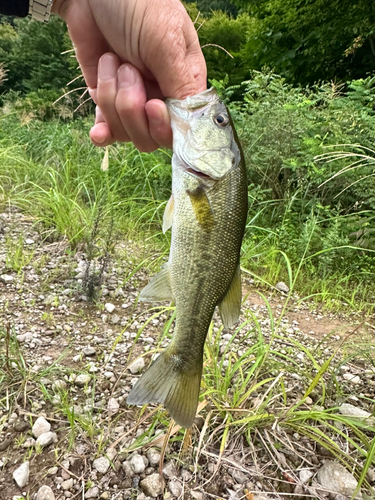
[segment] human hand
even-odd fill
[[[104,146],[117,141],[132,141],[140,151],[152,151],[161,146],[171,147],[172,135],[168,111],[162,99],[169,97],[181,99],[206,89],[206,65],[193,24],[179,0],[75,0],[55,0],[52,10],[67,22],[69,33],[76,50],[76,54],[91,95],[98,106],[95,125],[91,129],[90,136],[95,145]]]

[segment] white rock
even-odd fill
[[[52,490],[49,486],[45,485],[38,490],[38,491],[36,495],[35,500],[55,500],[55,498],[54,494]]]
[[[368,412],[351,404],[347,403],[343,403],[339,408],[339,412],[343,415],[348,416],[352,416],[356,417],[367,418],[371,417],[371,413]]]
[[[145,362],[143,357],[136,359],[129,367],[129,369],[132,374],[136,374],[142,371],[145,366]]]
[[[16,336],[17,340],[21,343],[26,342],[30,342],[33,340],[33,336],[31,332],[27,332],[24,334],[20,334]]]
[[[143,459],[142,456],[136,453],[131,459],[130,462],[130,464],[133,470],[136,474],[140,474],[140,473],[144,472],[145,468],[145,464]]]
[[[284,293],[289,293],[290,290],[288,286],[283,282],[278,282],[275,286],[276,289]]]
[[[117,454],[116,449],[112,447],[111,447],[107,449],[106,454],[107,458],[111,461],[113,461]]]
[[[26,439],[22,446],[22,447],[27,448],[29,448],[35,446],[36,440],[32,438],[27,438],[29,439]]]
[[[356,385],[361,383],[361,381],[360,376],[349,373],[345,373],[344,375],[343,373],[343,378],[348,381]]]
[[[40,435],[36,441],[36,446],[40,446],[43,448],[49,445],[54,442],[57,442],[57,437],[56,433],[50,431],[44,433]]]
[[[182,492],[182,484],[177,479],[173,479],[169,481],[168,486],[169,491],[171,492],[173,496],[179,498]]]
[[[51,424],[43,417],[41,415],[35,422],[32,428],[32,433],[35,438],[37,438],[44,433],[49,432],[51,428]]]
[[[24,487],[28,484],[29,478],[30,469],[29,468],[29,461],[25,462],[18,468],[13,472],[13,478],[19,488],[23,488]]]
[[[116,414],[119,410],[120,406],[118,402],[115,398],[110,398],[108,401],[108,411],[110,415]]]
[[[72,489],[74,483],[73,478],[69,478],[61,483],[61,488],[66,491]]]
[[[157,466],[159,464],[161,455],[160,454],[156,449],[152,448],[147,452],[147,457],[149,461],[150,466],[153,467]]]
[[[4,282],[6,284],[13,282],[14,278],[13,276],[5,274],[1,274],[3,275],[0,275],[0,280]]]
[[[86,346],[88,347],[83,348],[83,352],[85,356],[92,356],[96,354],[96,350],[95,348],[91,346]]]
[[[106,303],[105,306],[106,311],[110,313],[112,313],[114,311],[115,307],[116,306],[110,303]]]
[[[324,488],[337,494],[344,495],[351,497],[357,486],[357,481],[353,475],[339,463],[329,460],[327,460],[321,468],[317,472],[317,480]]]
[[[99,497],[99,489],[97,486],[93,486],[95,487],[90,488],[86,491],[84,495],[84,499],[97,498]]]
[[[314,474],[314,472],[308,469],[301,469],[299,472],[299,477],[300,479],[303,484],[307,483]]]
[[[93,468],[97,470],[99,473],[104,474],[107,472],[110,465],[109,459],[105,457],[101,457],[93,461]]]
[[[163,494],[164,486],[164,482],[162,478],[161,478],[159,474],[155,473],[148,476],[139,483],[145,495],[155,498],[159,495]]]
[[[34,244],[34,240],[30,238],[26,238],[25,240],[25,244],[29,245]]]
[[[75,385],[82,387],[89,383],[91,379],[91,376],[87,374],[81,374],[77,376],[74,381]]]

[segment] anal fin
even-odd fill
[[[231,283],[225,296],[222,300],[218,305],[222,321],[225,328],[231,328],[236,322],[240,316],[242,292],[241,287],[241,282],[240,263],[235,272]]]

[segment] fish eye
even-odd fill
[[[227,114],[221,113],[214,118],[215,123],[221,127],[226,127],[229,123],[229,118]]]

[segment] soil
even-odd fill
[[[86,256],[83,249],[72,252],[64,240],[51,243],[44,241],[42,231],[18,210],[8,210],[0,215],[0,363],[0,500],[19,498],[34,498],[42,485],[50,486],[56,500],[70,498],[147,499],[142,481],[159,471],[149,457],[150,447],[146,446],[134,452],[128,447],[151,426],[152,416],[144,419],[140,409],[126,406],[126,396],[139,374],[128,369],[142,355],[146,365],[152,356],[148,353],[157,347],[165,323],[170,317],[170,311],[160,312],[137,300],[138,293],[148,280],[148,271],[142,267],[133,275],[134,266],[153,249],[127,242],[118,243],[102,275],[102,289],[94,302],[89,302],[85,286],[95,268],[101,268],[99,259],[88,269]],[[291,462],[297,477],[299,469],[310,468],[315,473],[327,457],[322,448],[305,440],[300,451],[277,453],[289,464],[278,468],[266,454],[261,455],[262,439],[255,440],[251,454],[239,436],[229,443],[222,458],[218,460],[218,444],[213,441],[200,452],[198,474],[193,462],[205,420],[196,418],[193,433],[193,451],[186,437],[187,455],[180,457],[181,440],[171,440],[167,447],[164,476],[164,498],[219,498],[257,500],[268,498],[288,498],[288,494],[313,496],[301,487],[297,492],[295,476],[288,477]],[[364,318],[359,314],[324,314],[307,303],[300,304],[293,297],[283,313],[282,331],[310,347],[324,344],[332,353],[346,338],[353,348],[364,342],[375,344],[374,318]],[[244,277],[244,310],[249,309],[269,330],[268,313],[257,285]],[[24,444],[32,435],[32,426],[40,416],[44,416],[57,436],[56,442],[43,448]],[[276,321],[283,309],[288,294],[262,290],[268,297]],[[25,461],[30,461],[30,476],[27,485],[19,489],[12,476],[14,471]],[[107,456],[112,444],[115,451],[108,471],[97,471],[93,465],[96,458]],[[354,389],[368,398],[374,398],[374,377],[369,375],[371,383]],[[167,425],[154,428],[154,448],[160,453],[159,433],[167,429]],[[134,454],[144,457],[145,468],[137,473],[133,465]],[[347,362],[348,369],[363,379],[365,367]],[[81,384],[76,377],[83,374],[89,378]],[[168,469],[171,462],[176,469],[172,475]],[[323,493],[315,490],[316,498],[322,498]],[[259,464],[253,460],[258,450]],[[221,323],[215,316],[215,329]],[[169,342],[163,339],[161,348]]]

